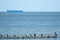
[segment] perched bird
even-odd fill
[[[58,36],[56,32],[55,31],[55,36]]]

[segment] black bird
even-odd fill
[[[43,34],[41,34],[41,38],[43,38]]]
[[[58,36],[56,32],[55,31],[55,36]]]
[[[0,36],[1,37],[3,37],[1,33]]]
[[[36,34],[33,35],[36,36]]]

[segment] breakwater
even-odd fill
[[[48,35],[44,36],[42,33],[40,36],[38,36],[35,34],[34,33],[32,37],[31,33],[28,37],[28,35],[22,36],[18,36],[14,34],[13,36],[9,36],[7,33],[6,36],[2,36],[4,35],[0,34],[0,39],[31,39],[42,38],[58,38],[58,35],[55,31],[54,35],[50,36],[52,35]]]

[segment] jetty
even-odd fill
[[[38,36],[35,34],[33,34],[33,37],[31,33],[28,37],[28,35],[22,36],[17,36],[14,34],[13,36],[9,36],[7,33],[6,36],[2,36],[4,35],[0,34],[0,39],[31,39],[42,38],[58,38],[58,34],[55,32],[53,36],[48,35],[44,36],[42,33],[40,36]]]

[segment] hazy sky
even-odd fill
[[[23,9],[25,11],[59,11],[60,13],[60,0],[0,0],[0,11],[3,11],[9,9]]]

